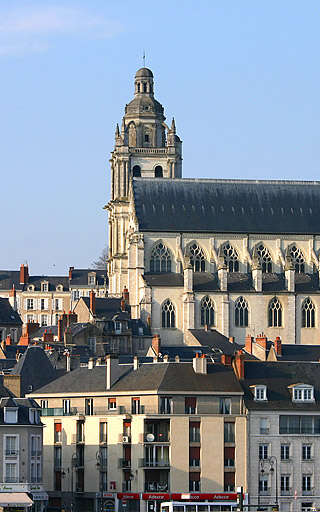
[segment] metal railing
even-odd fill
[[[170,436],[169,432],[159,433],[155,433],[151,432],[149,433],[145,433],[144,440],[149,443],[169,442],[170,440]],[[154,436],[154,439],[151,438],[151,436]]]
[[[17,457],[19,453],[19,451],[17,450],[13,450],[13,449],[11,450],[5,450],[5,456],[8,457]]]
[[[127,469],[131,468],[131,460],[127,460],[127,459],[120,458],[119,461],[119,466],[122,468],[129,468]]]
[[[62,407],[60,408],[44,408],[40,409],[40,412],[41,416],[70,416],[77,415],[78,413],[78,409],[74,407],[67,411]]]
[[[145,482],[145,491],[158,492],[170,491],[169,490],[169,486],[168,482]]]
[[[34,457],[40,457],[42,454],[42,450],[31,450],[31,456]]]
[[[168,460],[154,460],[144,459],[140,459],[139,464],[140,467],[153,468],[157,468],[170,467],[170,461]]]

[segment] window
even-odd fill
[[[41,326],[47,326],[48,324],[48,316],[46,315],[41,315]]]
[[[63,413],[66,415],[70,414],[70,399],[67,399],[63,400]]]
[[[320,416],[302,415],[280,415],[279,426],[279,434],[306,434],[311,435],[316,434],[320,434]]]
[[[61,443],[62,439],[62,424],[61,422],[58,422],[54,423],[54,442],[57,443]]]
[[[153,248],[151,253],[150,264],[150,272],[160,273],[161,272],[171,272],[171,259],[169,251],[165,245],[161,242],[158,242]]]
[[[263,460],[268,459],[268,444],[259,444],[259,460]]]
[[[99,427],[99,442],[102,443],[107,443],[107,422],[100,422]]]
[[[115,334],[121,334],[122,326],[120,321],[116,321],[114,322]]]
[[[88,415],[92,415],[94,414],[93,403],[93,399],[91,398],[89,399],[85,399],[85,414]]]
[[[36,413],[35,409],[31,408],[29,408],[29,422],[32,424],[36,423],[35,422],[35,411]]]
[[[88,277],[88,285],[91,286],[96,284],[96,275],[94,274],[89,274]]]
[[[189,450],[189,466],[192,467],[200,467],[200,447],[190,447]]]
[[[40,404],[42,409],[47,408],[48,408],[48,400],[41,400]]]
[[[265,385],[254,386],[254,400],[257,401],[263,401],[267,400],[267,389]]]
[[[189,491],[192,492],[199,492],[200,490],[200,474],[199,472],[195,472],[191,473],[190,471],[189,476]]]
[[[4,410],[4,421],[5,423],[9,423],[16,424],[18,421],[18,408],[10,407],[5,407]]]
[[[293,387],[293,395],[292,397],[293,401],[312,401],[314,400],[314,396],[313,387],[311,386],[295,386],[297,387]]]
[[[205,272],[205,260],[203,250],[195,243],[190,246],[188,250],[188,254],[190,257],[190,262],[193,268],[194,273],[195,272]]]
[[[28,314],[26,318],[27,322],[27,323],[31,323],[36,321],[36,316],[31,314],[32,315]]]
[[[302,447],[302,460],[311,460],[311,448],[312,448],[311,444],[303,444]]]
[[[31,435],[30,442],[31,440],[31,457],[40,457],[41,455],[41,437],[38,435]]]
[[[266,493],[268,490],[268,476],[266,475],[262,476],[259,476],[259,492],[262,493]]]
[[[165,328],[175,328],[175,308],[170,299],[167,299],[162,305],[161,311],[162,313],[162,327]]]
[[[227,266],[227,270],[230,272],[239,272],[239,262],[238,255],[235,249],[231,246],[229,242],[228,242],[223,246],[222,251],[225,265]]]
[[[314,503],[310,502],[303,503],[305,502],[301,503],[301,512],[310,512],[314,510],[313,504]]]
[[[240,296],[236,301],[235,306],[235,326],[240,327],[247,327],[248,325],[248,304],[244,297]]]
[[[145,134],[144,139],[145,142],[149,143],[150,141],[150,139],[149,134]]]
[[[305,271],[305,260],[302,251],[295,246],[297,245],[292,245],[289,251],[289,255],[297,273],[304,273]]]
[[[141,177],[141,170],[140,166],[136,165],[135,165],[132,170],[132,173],[133,177]]]
[[[214,326],[215,322],[215,315],[214,306],[212,300],[207,296],[201,300],[201,315],[200,322],[202,326]]]
[[[155,169],[155,177],[158,178],[162,178],[163,176],[163,170],[161,166],[156,166]]]
[[[79,290],[73,290],[72,293],[72,300],[75,301],[79,299],[80,295]]]
[[[197,404],[197,398],[195,397],[185,397],[185,414],[196,414]]]
[[[132,409],[132,414],[140,414],[140,398],[138,397],[134,397],[133,396],[131,405]]]
[[[76,424],[76,442],[79,443],[84,443],[85,441],[85,421],[83,420],[78,420]],[[90,414],[90,407],[88,411]]]
[[[5,457],[17,457],[18,453],[18,436],[14,435],[6,435],[4,436],[5,448]]]
[[[309,297],[304,300],[304,301],[302,305],[302,327],[307,328],[311,328],[315,327],[315,307],[311,299]]]
[[[27,301],[27,310],[33,310],[34,308],[34,299],[30,298],[28,298]]]
[[[192,442],[200,442],[200,422],[190,422],[189,427],[189,441]]]
[[[58,310],[62,310],[62,299],[61,299],[58,298],[54,299],[54,309],[60,311]]]
[[[40,301],[40,308],[41,310],[45,310],[48,309],[48,300],[46,299],[41,298]]]
[[[268,323],[269,327],[281,327],[282,325],[282,307],[280,301],[275,297],[270,301],[268,309]]]
[[[302,474],[302,492],[311,491],[312,487],[312,477],[313,476],[304,474],[303,476]]]
[[[108,398],[108,408],[109,410],[113,410],[116,409],[117,405],[116,402],[116,398]]]
[[[5,482],[8,483],[17,483],[18,481],[18,464],[13,462],[7,463],[6,461],[5,466]]]
[[[160,414],[171,414],[172,408],[172,397],[160,397]]]
[[[233,423],[224,423],[224,442],[227,443],[234,443],[235,441],[235,424]]]
[[[41,291],[44,292],[48,292],[48,284],[47,282],[43,282],[42,284],[41,282]]]
[[[219,414],[225,414],[223,415],[231,414],[231,398],[220,398],[219,401]]]
[[[269,429],[270,431],[269,424],[269,420],[266,418],[260,418],[260,434],[269,434]]]
[[[272,271],[272,262],[269,250],[262,244],[259,244],[256,248],[256,253],[258,257],[259,262],[261,266],[263,274],[264,273],[271,273]]]
[[[289,460],[290,456],[290,445],[288,444],[281,444],[281,451],[280,449],[281,455],[281,460],[284,461]]]
[[[290,476],[288,475],[281,475],[280,483],[280,487],[282,492],[289,491],[290,489]]]

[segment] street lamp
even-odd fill
[[[265,458],[260,460],[260,474],[264,474],[265,470],[265,468],[269,469],[269,471],[271,474],[275,473],[275,504],[276,510],[279,510],[278,493],[278,464],[277,457],[275,456],[271,456],[267,458]],[[259,483],[258,504],[260,509],[260,481]]]

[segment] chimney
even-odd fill
[[[208,329],[208,325],[206,323],[204,326],[204,331],[208,332],[206,331],[210,330]]]
[[[111,387],[111,356],[109,355],[107,355],[105,359],[106,365],[106,388],[108,391]]]
[[[126,302],[124,298],[122,298],[121,301],[121,311],[124,312],[125,312],[126,306]]]
[[[169,357],[166,353],[163,357],[163,361],[164,363],[168,363],[169,361]]]
[[[157,356],[159,355],[160,351],[161,344],[161,340],[159,334],[155,334],[152,339],[152,347]]]
[[[225,263],[223,258],[219,258],[218,275],[219,286],[221,291],[227,291],[227,267]]]
[[[234,360],[236,373],[239,380],[243,380],[244,378],[244,369],[245,355],[241,350],[237,352],[235,356],[235,362]]]
[[[235,337],[234,336],[230,336],[229,338],[229,342],[232,343],[236,342],[235,341]]]
[[[88,369],[91,370],[94,368],[94,360],[93,358],[89,358],[88,365]]]
[[[199,358],[199,354],[197,353],[196,352],[196,357],[193,358],[193,368],[195,373],[200,374],[207,374],[207,360],[205,355],[203,353]]]
[[[252,279],[254,288],[256,292],[262,292],[262,271],[261,266],[259,261],[255,261],[252,268]]]
[[[282,355],[282,344],[281,339],[278,335],[275,340],[274,342],[274,346],[276,354],[280,356]]]
[[[74,269],[73,265],[72,267],[69,267],[69,280],[72,280],[73,273]]]
[[[123,290],[122,296],[126,303],[129,304],[129,292],[127,288],[125,286]]]
[[[9,293],[9,302],[12,308],[16,311],[17,311],[17,305],[16,292],[14,284],[13,283],[12,288]]]
[[[71,371],[71,361],[70,354],[68,351],[66,354],[66,371],[69,372]]]
[[[58,319],[58,327],[57,332],[58,342],[62,342],[63,340],[63,319],[62,314]]]
[[[43,337],[43,342],[48,343],[53,343],[54,339],[54,336],[51,329],[50,329],[48,333],[47,328],[44,332]]]
[[[232,364],[232,357],[231,355],[223,354],[221,356],[221,364],[225,365],[226,366],[231,366]]]
[[[72,343],[72,332],[70,327],[66,327],[64,331],[63,339],[64,343],[65,346],[73,344]]]
[[[134,371],[138,370],[139,365],[138,358],[137,356],[134,356],[133,361],[133,369]]]
[[[180,358],[179,355],[176,355],[175,358],[175,362],[178,363],[180,362]]]
[[[95,293],[92,289],[90,292],[90,310],[93,316],[95,316],[96,310],[96,302]]]
[[[245,339],[245,350],[250,354],[252,354],[252,347],[254,342],[254,338],[252,336],[248,335],[247,335]]]
[[[292,292],[296,291],[295,290],[295,268],[291,260],[286,260],[285,271],[285,284],[287,291]]]
[[[151,317],[152,316],[148,315],[147,320],[147,325],[150,330],[151,328]]]
[[[5,343],[7,344],[5,345],[9,345],[13,344],[11,342],[11,335],[9,335],[11,334],[7,335]]]
[[[70,327],[70,325],[77,322],[77,314],[73,312],[72,313],[69,309],[69,312],[67,316],[67,327]]]
[[[28,265],[21,264],[20,269],[20,284],[25,285],[28,283],[29,276],[28,271]]]
[[[266,351],[267,349],[267,337],[263,334],[261,334],[256,337],[256,344],[257,344],[261,347]]]

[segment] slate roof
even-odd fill
[[[20,375],[21,389],[21,395],[23,396],[30,391],[29,386],[34,390],[57,378],[57,374],[42,347],[38,346],[30,346],[20,358],[10,374],[15,375]]]
[[[19,314],[12,307],[8,299],[0,297],[0,325],[16,326],[20,326],[22,325],[22,321]]]
[[[228,338],[214,329],[206,331],[203,329],[190,329],[190,332],[203,347],[209,346],[211,350],[215,350],[219,351],[224,354],[229,355],[234,355],[236,351],[243,348],[243,346],[236,343],[231,343]]]
[[[30,398],[15,398],[6,396],[8,397],[0,399],[0,424],[4,424],[4,407],[18,407],[18,425],[27,425],[38,426],[42,427],[43,426],[41,422],[37,424],[30,423],[29,416],[29,408],[35,408],[39,409],[39,406],[36,401]],[[6,422],[5,425],[9,425]]]
[[[245,403],[248,408],[254,410],[291,410],[300,411],[315,410],[320,411],[320,364],[312,362],[269,362],[245,361],[245,370],[244,379],[241,383],[245,392]],[[310,384],[314,386],[315,403],[300,403],[292,402],[291,395],[288,386],[298,383]],[[253,400],[253,391],[249,386],[263,384],[267,386],[267,396],[268,400],[266,402]]]
[[[140,231],[171,232],[249,233],[298,234],[320,234],[320,182],[311,182],[240,180],[181,179],[145,178],[134,178],[133,183],[133,192],[136,214]]]
[[[115,314],[120,320],[121,318],[129,320],[130,316],[129,312],[130,308],[127,304],[125,313],[121,311],[121,302],[122,298],[113,298],[105,297],[107,298],[95,297],[95,316],[102,319],[109,320],[114,319]],[[83,300],[88,308],[90,308],[90,297],[83,297],[79,300]]]
[[[198,354],[201,355],[206,353],[209,357],[214,355],[213,354],[211,347],[207,346],[191,345],[161,345],[159,354],[158,359],[162,361],[164,356],[169,356],[169,361],[174,362],[175,360],[175,356],[179,356],[181,362],[191,362],[194,357]],[[145,362],[153,362],[153,356],[150,355],[152,353],[152,346],[149,346],[147,353],[149,356],[145,359],[149,359]],[[142,358],[139,357],[139,362],[142,362]]]
[[[72,278],[70,281],[70,288],[81,287],[85,287],[92,288],[92,285],[88,285],[88,274],[92,272],[96,273],[96,285],[105,286],[106,282],[106,270],[92,269],[73,269],[72,274]]]
[[[282,361],[320,361],[320,345],[308,345],[286,344],[282,344],[282,355],[277,357]]]

